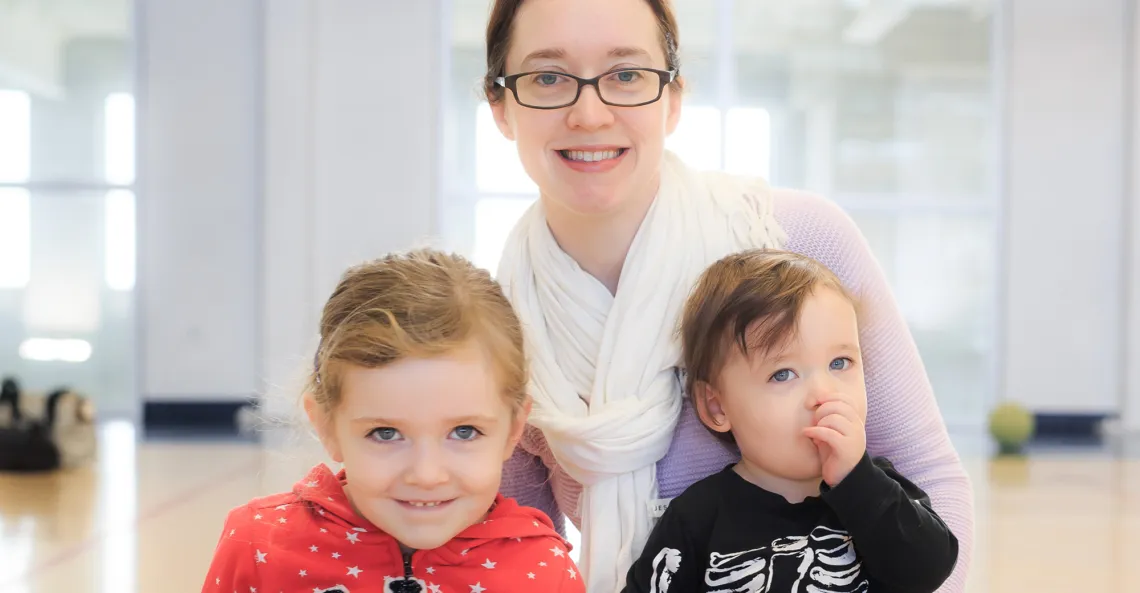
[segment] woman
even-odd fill
[[[488,25],[485,91],[500,131],[516,143],[523,167],[540,188],[540,200],[523,216],[506,244],[498,275],[526,327],[532,361],[533,426],[505,469],[503,491],[523,504],[543,508],[559,525],[564,514],[582,530],[581,567],[591,593],[619,591],[629,565],[640,552],[660,507],[690,484],[738,460],[739,453],[724,446],[703,429],[682,395],[675,329],[682,303],[702,270],[723,255],[751,247],[779,247],[813,257],[833,269],[864,306],[862,345],[871,412],[866,425],[868,451],[890,458],[899,471],[929,493],[936,509],[961,541],[959,563],[942,591],[963,591],[973,529],[971,486],[949,439],[916,348],[881,271],[853,222],[832,203],[805,193],[772,191],[761,181],[693,171],[664,149],[664,138],[675,129],[682,110],[677,27],[668,0],[496,0]]]

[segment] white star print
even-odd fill
[[[333,554],[332,552],[332,558],[334,559],[338,559],[342,556],[338,553],[334,552]]]
[[[574,569],[572,568],[567,568],[568,571],[570,579],[572,580],[576,579],[576,573]]]
[[[527,574],[528,578],[533,580],[534,579],[536,578],[534,573],[532,572],[528,573]]]
[[[229,532],[230,537],[233,537],[235,535],[236,531],[237,530],[231,529],[230,534]]]
[[[281,505],[277,507],[274,509],[278,511],[283,511],[287,509],[288,508],[287,505]]]
[[[487,590],[480,585],[478,582],[474,585],[470,585],[471,590],[470,593],[482,593]]]
[[[346,539],[354,544],[359,542],[359,534],[351,532],[346,532]]]
[[[251,586],[250,588],[249,586],[250,592],[251,593],[257,593],[257,589],[256,588]]]
[[[319,550],[318,546],[314,545],[310,546],[310,551],[314,553],[319,551]]]
[[[323,516],[326,514],[324,510],[322,509],[318,509],[318,514],[322,516]]]
[[[435,573],[435,569],[432,567],[428,567],[426,570],[427,573],[430,574],[434,575]]]
[[[520,543],[522,542],[521,538],[515,537],[517,538],[513,538],[518,542]]]
[[[322,533],[328,533],[327,529],[323,528],[321,528],[320,531]]]
[[[539,565],[541,567],[546,567],[547,565],[547,563],[545,562],[540,562]]]
[[[220,578],[216,578],[216,585],[220,585]]]
[[[256,563],[267,563],[266,556],[267,558],[267,553],[263,553],[256,549]]]
[[[496,564],[497,563],[493,562],[489,559],[487,559],[485,563],[481,565],[488,569],[494,569]]]
[[[359,578],[359,574],[364,571],[355,566],[348,568],[348,572],[346,576],[354,576],[355,578]]]
[[[564,553],[562,549],[557,547],[556,547],[549,550],[553,552],[556,557],[563,557]]]
[[[257,514],[254,516],[254,520],[259,520],[263,517],[262,516],[261,514]]]
[[[469,551],[468,549],[464,549],[463,551],[462,549],[461,555],[462,555],[466,556]]]
[[[367,529],[359,527],[357,527],[353,529],[355,530],[353,531],[362,532],[367,532]]]
[[[540,527],[539,523],[536,521],[534,521],[533,524],[536,527]]]
[[[440,586],[433,584],[429,586],[430,591],[433,593],[442,593],[440,587]]]
[[[287,523],[287,519],[283,517],[282,517],[278,519],[278,522],[282,524],[286,524]]]
[[[307,487],[314,488],[316,487],[320,484],[316,481],[311,481],[307,483]]]
[[[300,570],[299,575],[301,577],[307,577],[307,571],[305,570]]]

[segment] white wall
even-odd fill
[[[1126,429],[1133,432],[1140,432],[1140,110],[1137,101],[1140,97],[1140,25],[1140,11],[1134,7],[1132,29],[1132,86],[1131,104],[1133,109],[1131,121],[1132,125],[1132,140],[1130,148],[1131,166],[1131,191],[1129,207],[1125,209],[1130,214],[1131,222],[1128,229],[1128,238],[1130,242],[1128,265],[1131,283],[1128,292],[1128,343],[1125,368],[1129,372],[1123,411],[1123,424]]]
[[[1009,31],[1006,121],[1007,203],[1004,395],[1039,412],[1076,413],[1117,412],[1122,386],[1123,342],[1123,216],[1126,192],[1125,133],[1121,125],[1126,112],[1124,86],[1127,0],[1012,0]]]
[[[257,3],[203,0],[194,2],[138,2],[139,79],[137,93],[139,141],[138,151],[138,254],[140,393],[145,400],[216,400],[248,397],[258,389],[259,229],[261,192],[260,163],[260,15]]]
[[[431,240],[436,228],[440,102],[442,27],[438,2],[408,2],[276,0],[264,4],[266,35],[266,146],[265,177],[266,201],[264,260],[263,354],[270,414],[287,414],[295,403],[300,380],[311,362],[316,341],[320,308],[347,266]]]

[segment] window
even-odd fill
[[[0,3],[0,35],[8,55],[21,57],[15,70],[0,68],[0,369],[17,376],[32,390],[63,384],[90,395],[103,418],[136,413],[133,301],[135,278],[135,126],[130,3],[116,2],[94,13],[80,3]]]
[[[30,202],[27,190],[20,188],[0,188],[0,289],[20,289],[26,286],[29,280],[30,270]]]

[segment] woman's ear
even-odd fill
[[[722,402],[722,395],[710,383],[703,381],[699,381],[694,384],[693,391],[696,411],[703,424],[712,430],[723,433],[730,432],[731,424],[725,412]]]
[[[668,136],[673,134],[678,126],[683,104],[683,90],[675,90],[671,85],[665,88],[665,98],[667,102],[666,125],[666,135]]]
[[[306,392],[303,397],[303,403],[306,414],[320,441],[329,456],[337,463],[343,463],[343,454],[336,437],[331,413],[326,411],[316,400],[312,393]]]
[[[490,107],[497,127],[506,139],[513,141],[515,140],[515,136],[506,112],[506,104],[511,99],[507,96],[509,92],[505,90],[501,99],[495,102],[490,103]]]

